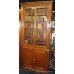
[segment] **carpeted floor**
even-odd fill
[[[33,74],[34,72],[29,70],[19,69],[19,74]]]
[[[25,70],[20,68],[19,70],[19,74],[45,74],[47,73],[36,73],[30,70]],[[46,74],[55,74],[54,70],[51,70]]]

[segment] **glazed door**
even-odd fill
[[[36,36],[35,34],[36,38],[35,44],[39,46],[46,46],[47,40],[46,41],[47,37],[47,8],[36,8]]]
[[[25,8],[24,11],[25,11],[24,15],[25,13],[24,22],[24,44],[27,45],[33,45],[34,43],[34,28],[35,22],[34,17],[35,19],[34,9],[32,8]]]

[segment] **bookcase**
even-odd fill
[[[52,1],[40,1],[36,2],[30,2],[20,3],[21,5],[21,30],[20,34],[21,32],[20,36],[21,34],[20,39],[20,44],[21,48],[20,49],[20,61],[21,67],[23,67],[25,69],[30,69],[38,71],[48,71],[50,59],[49,56],[50,56],[49,51],[50,53],[50,45],[51,41],[50,41],[51,25],[51,21],[52,5]]]

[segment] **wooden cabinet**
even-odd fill
[[[21,34],[20,39],[20,44],[22,48],[21,51],[22,55],[21,53],[22,57],[21,55],[22,60],[19,61],[22,61],[23,64],[20,66],[24,66],[24,68],[30,68],[35,70],[39,70],[46,71],[48,70],[50,60],[49,59],[50,44],[50,40],[51,24],[51,17],[52,5],[52,1],[40,1],[42,2],[38,1],[40,2],[31,2],[21,3],[21,22],[22,20],[21,26],[22,24],[21,29],[21,30],[20,34],[21,32],[20,36]]]

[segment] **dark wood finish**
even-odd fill
[[[21,67],[24,66],[24,68],[30,69],[29,68],[31,69],[44,71],[48,71],[49,63],[50,62],[49,58],[50,44],[50,37],[51,27],[50,29],[51,17],[52,5],[52,1],[44,1],[42,2],[34,2],[28,3],[30,2],[22,3],[21,4],[21,19],[22,25],[21,23],[22,27],[21,25],[20,36],[20,41],[21,49],[20,47],[21,53],[20,51],[21,55],[20,53],[20,59]],[[35,42],[37,37],[36,34],[37,36],[36,27],[36,8],[48,8],[48,12],[46,17],[47,21],[47,25],[46,34],[45,32],[46,38],[45,37],[46,44],[44,45],[37,45]],[[29,8],[34,7],[34,44],[25,44],[25,39],[24,41],[26,31],[24,30],[25,28],[24,24],[25,26],[25,19],[26,13],[25,8],[28,8],[26,7],[31,7]]]

